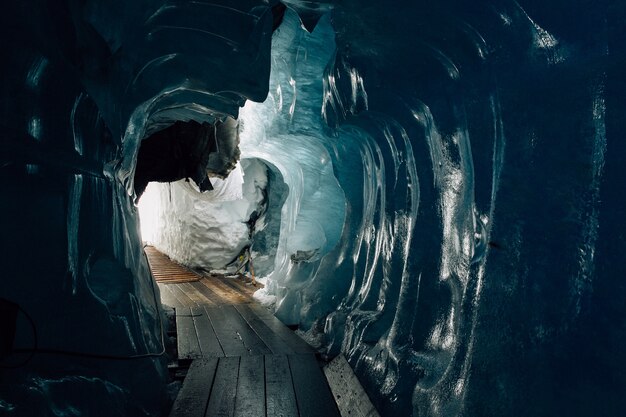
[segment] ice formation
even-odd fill
[[[624,113],[625,2],[445,1],[383,2],[314,0],[285,0],[288,10],[278,30],[277,1],[115,1],[53,2],[32,0],[3,7],[2,157],[0,182],[5,202],[0,208],[3,229],[0,297],[18,303],[37,324],[39,347],[123,356],[160,352],[159,309],[141,247],[133,180],[141,140],[179,120],[212,123],[239,118],[240,165],[210,193],[198,194],[189,182],[151,185],[162,206],[151,213],[162,227],[146,238],[176,258],[197,267],[221,267],[250,244],[268,284],[259,297],[273,301],[278,317],[296,325],[328,355],[345,354],[383,416],[620,415],[625,414],[626,348],[624,267],[625,229]],[[34,363],[56,363],[49,375],[3,369],[17,383],[0,393],[0,412],[12,416],[28,414],[61,416],[65,409],[87,414],[104,397],[119,414],[159,416],[166,381],[164,363],[157,355],[100,367],[90,360],[37,356]],[[29,321],[19,318],[16,346],[32,346]],[[260,215],[252,235],[246,223],[255,212]]]

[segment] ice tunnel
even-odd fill
[[[166,416],[174,388],[168,379],[164,309],[143,252],[142,237],[175,259],[194,268],[221,269],[250,246],[265,287],[254,294],[328,358],[344,354],[381,416],[626,416],[626,268],[623,260],[626,249],[626,143],[622,137],[626,128],[626,1],[460,0],[379,2],[352,0],[222,0],[64,1],[28,0],[3,4],[0,169],[0,260],[0,416]]]

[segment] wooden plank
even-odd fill
[[[216,278],[209,278],[205,277],[199,282],[206,286],[210,289],[221,298],[221,304],[226,304],[247,303],[251,301],[250,298],[242,295],[238,292],[234,291],[224,284],[220,282],[220,280]]]
[[[324,375],[315,357],[312,353],[305,355],[292,355],[288,356],[289,363],[300,417],[339,417],[340,415],[332,394]]]
[[[239,357],[225,357],[219,359],[218,365],[213,386],[210,394],[205,417],[233,417],[234,413],[236,393],[238,381]]]
[[[193,287],[199,292],[207,299],[211,301],[211,304],[218,305],[223,303],[223,299],[212,291],[210,288],[197,281],[189,284]]]
[[[226,305],[216,308],[206,308],[217,335],[224,350],[225,356],[235,356],[269,354],[271,351],[248,324],[232,305]],[[224,343],[223,339],[232,341],[237,343],[235,349],[231,351]]]
[[[223,310],[218,307],[205,307],[204,308],[209,318],[221,346],[224,352],[225,356],[241,356],[248,355],[249,353],[241,338],[235,329],[233,329],[229,323]]]
[[[209,358],[211,359],[197,360],[193,362],[187,374],[169,415],[171,417],[204,417],[209,398],[209,394],[213,381],[218,362],[217,358]]]
[[[324,367],[324,372],[333,395],[339,410],[342,416],[359,417],[379,417],[379,415],[368,397],[349,364],[343,355],[339,355]]]
[[[197,304],[192,300],[179,288],[179,284],[170,284],[170,289],[179,300],[182,303],[186,306],[197,306]]]
[[[167,284],[166,288],[172,295],[176,301],[178,305],[178,307],[186,307],[187,305],[179,296],[176,292],[172,291],[172,284]]]
[[[243,356],[240,360],[239,375],[235,408],[235,417],[261,417],[265,416],[265,381],[264,356]]]
[[[160,252],[154,247],[148,246],[144,248],[153,277],[160,282],[187,282],[199,279],[199,276],[184,266],[179,264]]]
[[[203,357],[220,357],[224,356],[224,351],[220,345],[217,337],[207,314],[203,308],[199,307],[192,307],[191,310],[201,353]]]
[[[161,298],[161,302],[171,307],[177,308],[184,307],[182,303],[179,302],[169,289],[167,285],[162,284],[158,284],[160,290]]]
[[[189,306],[177,310],[176,314],[177,336],[178,356],[179,360],[189,360],[202,357],[202,356],[192,316]]]
[[[195,304],[199,305],[210,304],[214,304],[208,300],[203,296],[189,283],[179,283],[178,286]]]
[[[255,291],[256,291],[264,286],[258,282],[256,286],[252,285],[247,285],[242,275],[240,275],[236,278],[230,278],[223,275],[220,276],[212,275],[212,278],[215,277],[230,287],[235,291],[247,297],[252,297]]]
[[[240,304],[234,306],[240,314],[246,321],[250,327],[254,330],[259,337],[271,351],[273,354],[295,354],[294,350],[282,339],[273,332],[250,308],[248,304]]]
[[[249,324],[238,312],[234,305],[225,305],[221,307],[226,314],[227,322],[231,325],[233,329],[237,331],[248,351],[250,355],[259,355],[273,353],[255,331],[251,328]]]
[[[315,353],[314,349],[287,327],[270,312],[266,308],[256,304],[249,304],[248,307],[280,338],[296,353],[300,354]]]
[[[294,417],[298,415],[297,405],[287,358],[285,355],[265,355],[265,375],[266,397],[266,406],[267,416],[275,416]]]

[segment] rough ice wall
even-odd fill
[[[621,318],[624,314],[621,252],[624,248],[623,189],[623,97],[624,3],[570,2],[400,2],[389,4],[346,1],[336,4],[331,14],[337,48],[323,76],[325,88],[309,103],[300,99],[300,85],[315,86],[317,77],[298,77],[290,67],[279,89],[298,95],[293,120],[303,108],[310,122],[322,111],[325,124],[334,129],[334,141],[325,142],[346,201],[346,216],[338,246],[313,265],[293,264],[288,268],[286,294],[278,292],[280,317],[295,318],[333,354],[344,351],[384,415],[449,416],[587,414],[621,415],[626,408],[623,398],[626,334]],[[323,20],[310,37],[281,58],[301,68],[327,50],[313,40],[324,32]]]
[[[97,277],[119,265],[116,293],[127,294],[126,283],[143,286],[133,209],[120,184],[130,191],[137,145],[147,132],[176,120],[212,121],[236,113],[245,98],[263,101],[267,92],[270,63],[277,72],[270,85],[271,99],[253,112],[241,112],[249,138],[248,156],[265,160],[289,187],[281,211],[274,265],[267,295],[275,295],[278,315],[307,329],[332,354],[345,352],[383,415],[447,416],[522,415],[625,415],[626,338],[623,276],[625,239],[624,104],[625,2],[555,1],[402,1],[391,3],[346,0],[341,2],[288,0],[311,30],[321,12],[334,8],[309,36],[293,21],[282,28],[283,42],[274,37],[278,55],[271,61],[269,50],[272,20],[266,3],[242,1],[223,2],[97,1],[58,3],[32,0],[8,7],[3,16],[2,120],[7,133],[3,138],[2,189],[11,200],[30,204],[2,206],[4,269],[22,277],[23,286],[2,286],[3,295],[36,310],[33,319],[50,318],[47,300],[71,299],[74,271],[84,271],[93,238],[97,253],[113,254],[89,273]],[[110,387],[111,381],[138,385],[149,374],[112,367],[98,371],[107,382],[79,375],[63,380],[68,393],[79,379],[98,392],[132,392]],[[99,327],[76,330],[83,344],[122,332],[106,310],[91,316],[103,318]],[[91,175],[102,172],[87,155],[101,163],[114,159],[100,143],[109,143],[119,163],[106,167],[117,182]],[[46,398],[66,398],[26,374],[17,373]],[[84,142],[73,140],[84,126],[73,121],[84,121],[85,132],[98,132],[98,122],[110,130]],[[127,345],[146,329],[140,320],[129,320]],[[149,295],[139,295],[137,312],[149,311]],[[57,403],[26,401],[37,409],[58,409]],[[20,322],[21,340],[28,342],[28,322]],[[94,292],[107,304],[108,284]],[[147,345],[159,334],[153,324],[146,335]],[[91,116],[80,116],[87,101],[94,109]],[[77,229],[82,240],[71,239]]]
[[[248,102],[240,112],[240,146],[244,178],[243,187],[236,202],[221,198],[222,188],[202,194],[193,192],[190,186],[177,184],[152,186],[159,189],[158,205],[146,200],[147,207],[159,208],[157,232],[153,236],[154,244],[170,256],[190,266],[219,269],[232,260],[247,243],[251,245],[260,278],[267,278],[266,288],[256,294],[258,298],[275,303],[277,315],[287,323],[299,323],[302,308],[311,309],[314,302],[322,310],[326,304],[322,298],[315,300],[303,300],[297,291],[315,277],[322,258],[336,247],[343,228],[346,204],[343,191],[336,179],[331,155],[333,138],[323,130],[320,110],[323,84],[321,75],[335,49],[334,33],[327,15],[313,37],[304,30],[296,13],[288,10],[281,27],[274,33],[272,45],[272,73],[269,84],[270,93],[264,103]],[[253,168],[267,165],[267,175],[275,180],[268,185],[266,180],[260,188],[251,187],[246,175],[259,185],[263,182]],[[255,209],[262,216],[255,227],[254,234],[250,240],[246,223]],[[239,173],[235,172],[235,177],[225,180],[229,190],[236,186]],[[268,201],[261,201],[261,189],[268,195]],[[326,285],[332,289],[333,281],[329,276]],[[273,200],[280,201],[280,205],[272,206]]]
[[[270,7],[277,2],[241,1],[223,4],[150,0],[141,2],[111,1],[56,2],[33,0],[4,5],[0,27],[2,39],[1,138],[0,184],[3,200],[0,206],[2,283],[0,297],[19,305],[16,339],[10,356],[1,360],[0,414],[15,416],[101,415],[105,403],[108,415],[160,416],[167,401],[165,389],[167,374],[159,296],[142,251],[136,207],[130,194],[139,141],[153,130],[180,120],[214,121],[237,116],[238,108],[248,99],[264,100],[266,94],[273,16]]]
[[[3,198],[0,208],[2,235],[0,239],[2,278],[0,297],[20,305],[13,349],[22,351],[11,355],[1,361],[0,414],[10,416],[58,416],[72,410],[83,413],[98,413],[104,401],[115,415],[158,415],[167,401],[163,327],[160,316],[159,292],[151,277],[138,237],[138,220],[135,209],[124,188],[103,175],[102,165],[111,158],[117,146],[93,102],[73,77],[67,64],[44,55],[48,51],[23,47],[2,54],[13,64],[3,83],[4,116],[12,120],[13,126],[3,137],[0,182]]]

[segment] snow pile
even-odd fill
[[[250,244],[250,230],[248,223],[252,214],[263,212],[265,203],[264,192],[267,185],[267,176],[265,164],[253,159],[243,159],[225,180],[211,179],[214,185],[214,191],[200,193],[192,183],[184,180],[173,183],[151,183],[139,202],[139,209],[142,226],[142,238],[173,259],[191,267],[212,270],[224,268],[235,259],[245,246]]]

